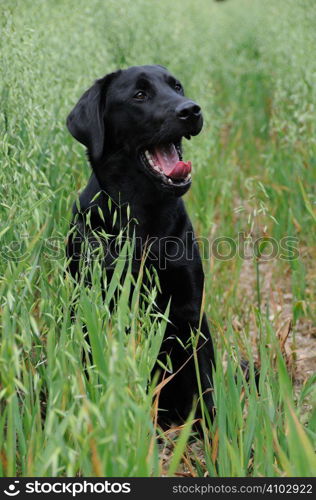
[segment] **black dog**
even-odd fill
[[[86,146],[93,172],[88,184],[80,196],[80,211],[74,206],[74,220],[79,233],[85,233],[85,218],[83,214],[90,210],[90,224],[93,229],[103,228],[106,233],[120,232],[118,221],[112,228],[112,219],[108,202],[108,196],[119,205],[129,204],[131,216],[137,221],[134,227],[137,244],[143,248],[151,241],[150,251],[146,264],[157,268],[161,290],[158,302],[159,308],[164,312],[171,297],[170,322],[167,327],[159,358],[165,363],[167,353],[172,362],[173,372],[179,372],[162,389],[159,400],[160,423],[180,423],[189,415],[194,397],[198,397],[198,384],[190,336],[201,326],[197,346],[197,358],[205,408],[212,414],[212,372],[214,357],[212,342],[205,315],[200,318],[204,278],[198,247],[194,237],[193,230],[181,197],[191,186],[191,163],[182,159],[182,138],[197,135],[202,129],[203,119],[200,107],[193,101],[185,97],[181,83],[162,66],[137,66],[112,73],[97,81],[90,89],[86,91],[68,117],[67,125],[73,137]],[[72,236],[68,243],[68,257],[80,254],[80,243]],[[70,272],[78,280],[78,259],[73,258],[70,264]],[[135,260],[133,269],[136,274],[139,266]],[[201,405],[198,403],[197,416],[201,415]]]

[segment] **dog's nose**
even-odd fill
[[[198,119],[201,115],[201,109],[195,102],[191,101],[187,101],[178,105],[175,111],[178,118],[182,120],[191,120]]]

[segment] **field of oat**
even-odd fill
[[[144,0],[48,0],[0,1],[1,104],[0,109],[0,189],[0,476],[158,476],[165,475],[206,476],[315,476],[316,467],[316,376],[316,239],[316,11],[314,2],[303,0],[228,0],[224,2],[184,0],[148,2]],[[190,422],[169,434],[156,429],[154,421],[154,386],[147,390],[151,367],[156,359],[167,318],[155,313],[155,286],[144,298],[136,285],[132,306],[127,293],[133,278],[128,274],[122,288],[119,278],[112,288],[118,305],[111,316],[100,291],[100,270],[96,266],[93,289],[76,288],[64,274],[66,262],[64,252],[73,201],[88,180],[89,168],[83,148],[71,138],[65,126],[66,116],[86,88],[98,77],[116,69],[136,64],[162,64],[180,78],[186,90],[202,107],[206,123],[201,134],[183,146],[193,165],[193,184],[185,199],[198,238],[210,243],[203,255],[206,284],[205,308],[215,340],[217,361],[214,394],[217,413],[213,424],[206,422],[203,441],[190,431]],[[260,367],[260,383],[257,391],[252,367],[248,383],[239,366],[243,357]],[[92,360],[85,372],[81,353],[90,349],[83,332],[86,324],[91,340]],[[69,312],[74,296],[79,303],[76,321],[70,322]]]

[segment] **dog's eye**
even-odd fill
[[[147,94],[143,91],[139,91],[134,95],[134,99],[141,101],[145,100],[147,96]]]
[[[183,89],[182,88],[181,84],[177,83],[176,83],[174,87],[177,92],[182,92]]]

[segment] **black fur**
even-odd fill
[[[181,197],[190,186],[191,181],[170,183],[153,172],[142,160],[141,154],[146,149],[161,144],[176,143],[181,147],[182,136],[190,137],[199,133],[203,124],[202,114],[198,105],[184,96],[181,84],[162,66],[138,66],[112,73],[99,80],[85,92],[67,119],[67,125],[72,135],[86,147],[93,172],[87,185],[80,196],[80,210],[74,205],[74,222],[81,234],[86,231],[84,213],[91,209],[91,225],[93,229],[102,228],[109,234],[118,233],[123,219],[112,227],[112,218],[108,204],[108,195],[119,205],[129,204],[131,216],[138,221],[134,227],[138,244],[143,249],[147,241],[152,243],[146,265],[154,265],[158,272],[161,288],[158,301],[159,308],[164,311],[171,296],[170,322],[167,327],[160,357],[165,363],[166,353],[170,355],[174,372],[180,369],[179,373],[161,390],[159,408],[163,409],[159,415],[161,423],[180,423],[188,416],[194,398],[198,393],[196,372],[191,347],[184,348],[176,338],[180,338],[182,344],[189,345],[190,331],[199,328],[204,278],[201,260],[191,224]],[[211,386],[214,357],[212,342],[205,315],[203,314],[197,352],[204,402],[211,414],[213,405]],[[78,280],[79,269],[80,241],[72,235],[68,242],[68,256],[73,258],[70,263],[70,272]],[[136,259],[132,269],[137,273],[140,264]],[[200,405],[197,406],[197,417],[201,412]],[[111,274],[110,266],[105,261],[105,266]],[[96,200],[91,200],[101,191]]]

